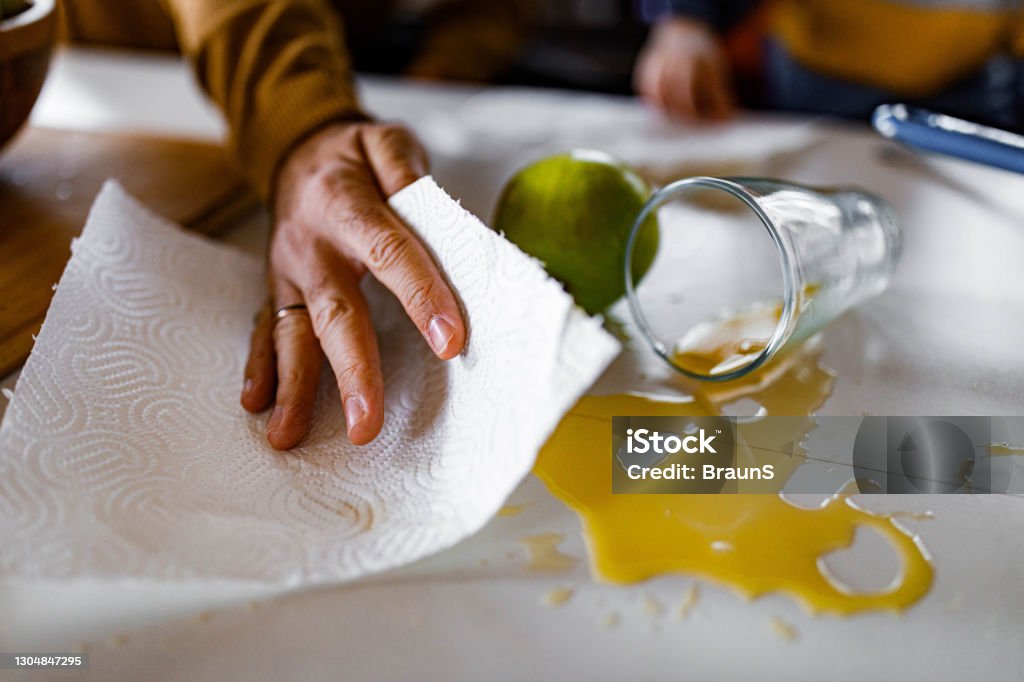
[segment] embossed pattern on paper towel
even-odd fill
[[[265,416],[247,416],[237,404],[251,318],[263,297],[262,266],[246,255],[187,234],[145,210],[111,183],[102,191],[79,240],[0,432],[0,573],[55,576],[226,577],[297,583],[347,579],[404,563],[449,546],[481,527],[530,468],[536,452],[562,415],[601,372],[619,347],[530,259],[485,227],[425,178],[392,197],[392,208],[419,232],[459,292],[471,326],[466,354],[446,364],[436,360],[393,298],[373,282],[365,287],[379,334],[386,393],[386,427],[377,441],[365,449],[349,445],[335,385],[326,370],[320,387],[313,430],[302,446],[288,453],[275,452],[265,443]]]

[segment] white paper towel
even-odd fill
[[[104,187],[79,238],[0,430],[0,571],[1,575],[245,579],[293,584],[345,580],[406,563],[456,543],[482,526],[531,467],[537,452],[558,421],[619,351],[619,346],[536,263],[453,202],[429,177],[394,195],[390,205],[427,243],[462,300],[471,332],[465,353],[447,364],[436,359],[391,296],[373,281],[365,286],[378,331],[385,377],[386,420],[383,432],[369,447],[349,445],[334,381],[322,381],[312,431],[299,449],[275,453],[264,440],[265,416],[245,415],[237,401],[251,320],[264,295],[261,265],[251,257],[185,232],[147,211],[115,184]]]

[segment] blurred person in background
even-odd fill
[[[273,229],[268,256],[269,301],[255,323],[241,398],[244,408],[257,413],[274,405],[267,426],[268,442],[283,450],[297,445],[309,430],[324,354],[330,363],[341,396],[349,438],[358,445],[376,438],[383,423],[383,386],[377,341],[358,282],[368,271],[395,294],[438,358],[449,359],[461,352],[468,334],[455,296],[427,250],[387,206],[386,198],[427,173],[427,156],[415,137],[401,126],[375,121],[361,108],[353,85],[353,69],[362,60],[387,59],[385,66],[419,78],[484,81],[500,73],[515,56],[530,18],[530,0],[462,0],[393,3],[373,0],[63,0],[64,37],[76,42],[130,47],[179,49],[188,57],[200,86],[224,113],[229,129],[229,146],[241,170],[272,210]],[[402,13],[417,19],[398,41],[387,37],[386,23]]]
[[[1009,129],[1024,128],[1024,4],[1019,0],[639,0],[642,17],[652,24],[651,34],[635,66],[635,88],[646,100],[674,116],[692,120],[728,118],[738,100],[734,70],[759,71],[761,104],[773,109],[866,118],[879,103],[905,102]]]

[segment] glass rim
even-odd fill
[[[718,178],[706,176],[696,176],[675,181],[657,190],[648,198],[635,219],[627,241],[625,253],[625,287],[627,299],[632,316],[653,351],[678,373],[700,381],[723,382],[742,377],[759,368],[779,350],[788,339],[796,318],[796,286],[798,278],[795,259],[777,227],[752,194],[742,183],[745,178]],[[701,187],[724,192],[740,200],[753,211],[767,231],[776,247],[783,276],[783,309],[772,335],[766,345],[753,360],[732,370],[718,374],[704,374],[692,371],[675,362],[670,351],[652,329],[640,305],[633,281],[633,257],[636,241],[647,218],[668,201],[695,187]]]

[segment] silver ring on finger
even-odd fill
[[[274,311],[273,318],[275,324],[286,317],[297,315],[309,316],[307,305],[303,303],[296,303],[279,307]]]

